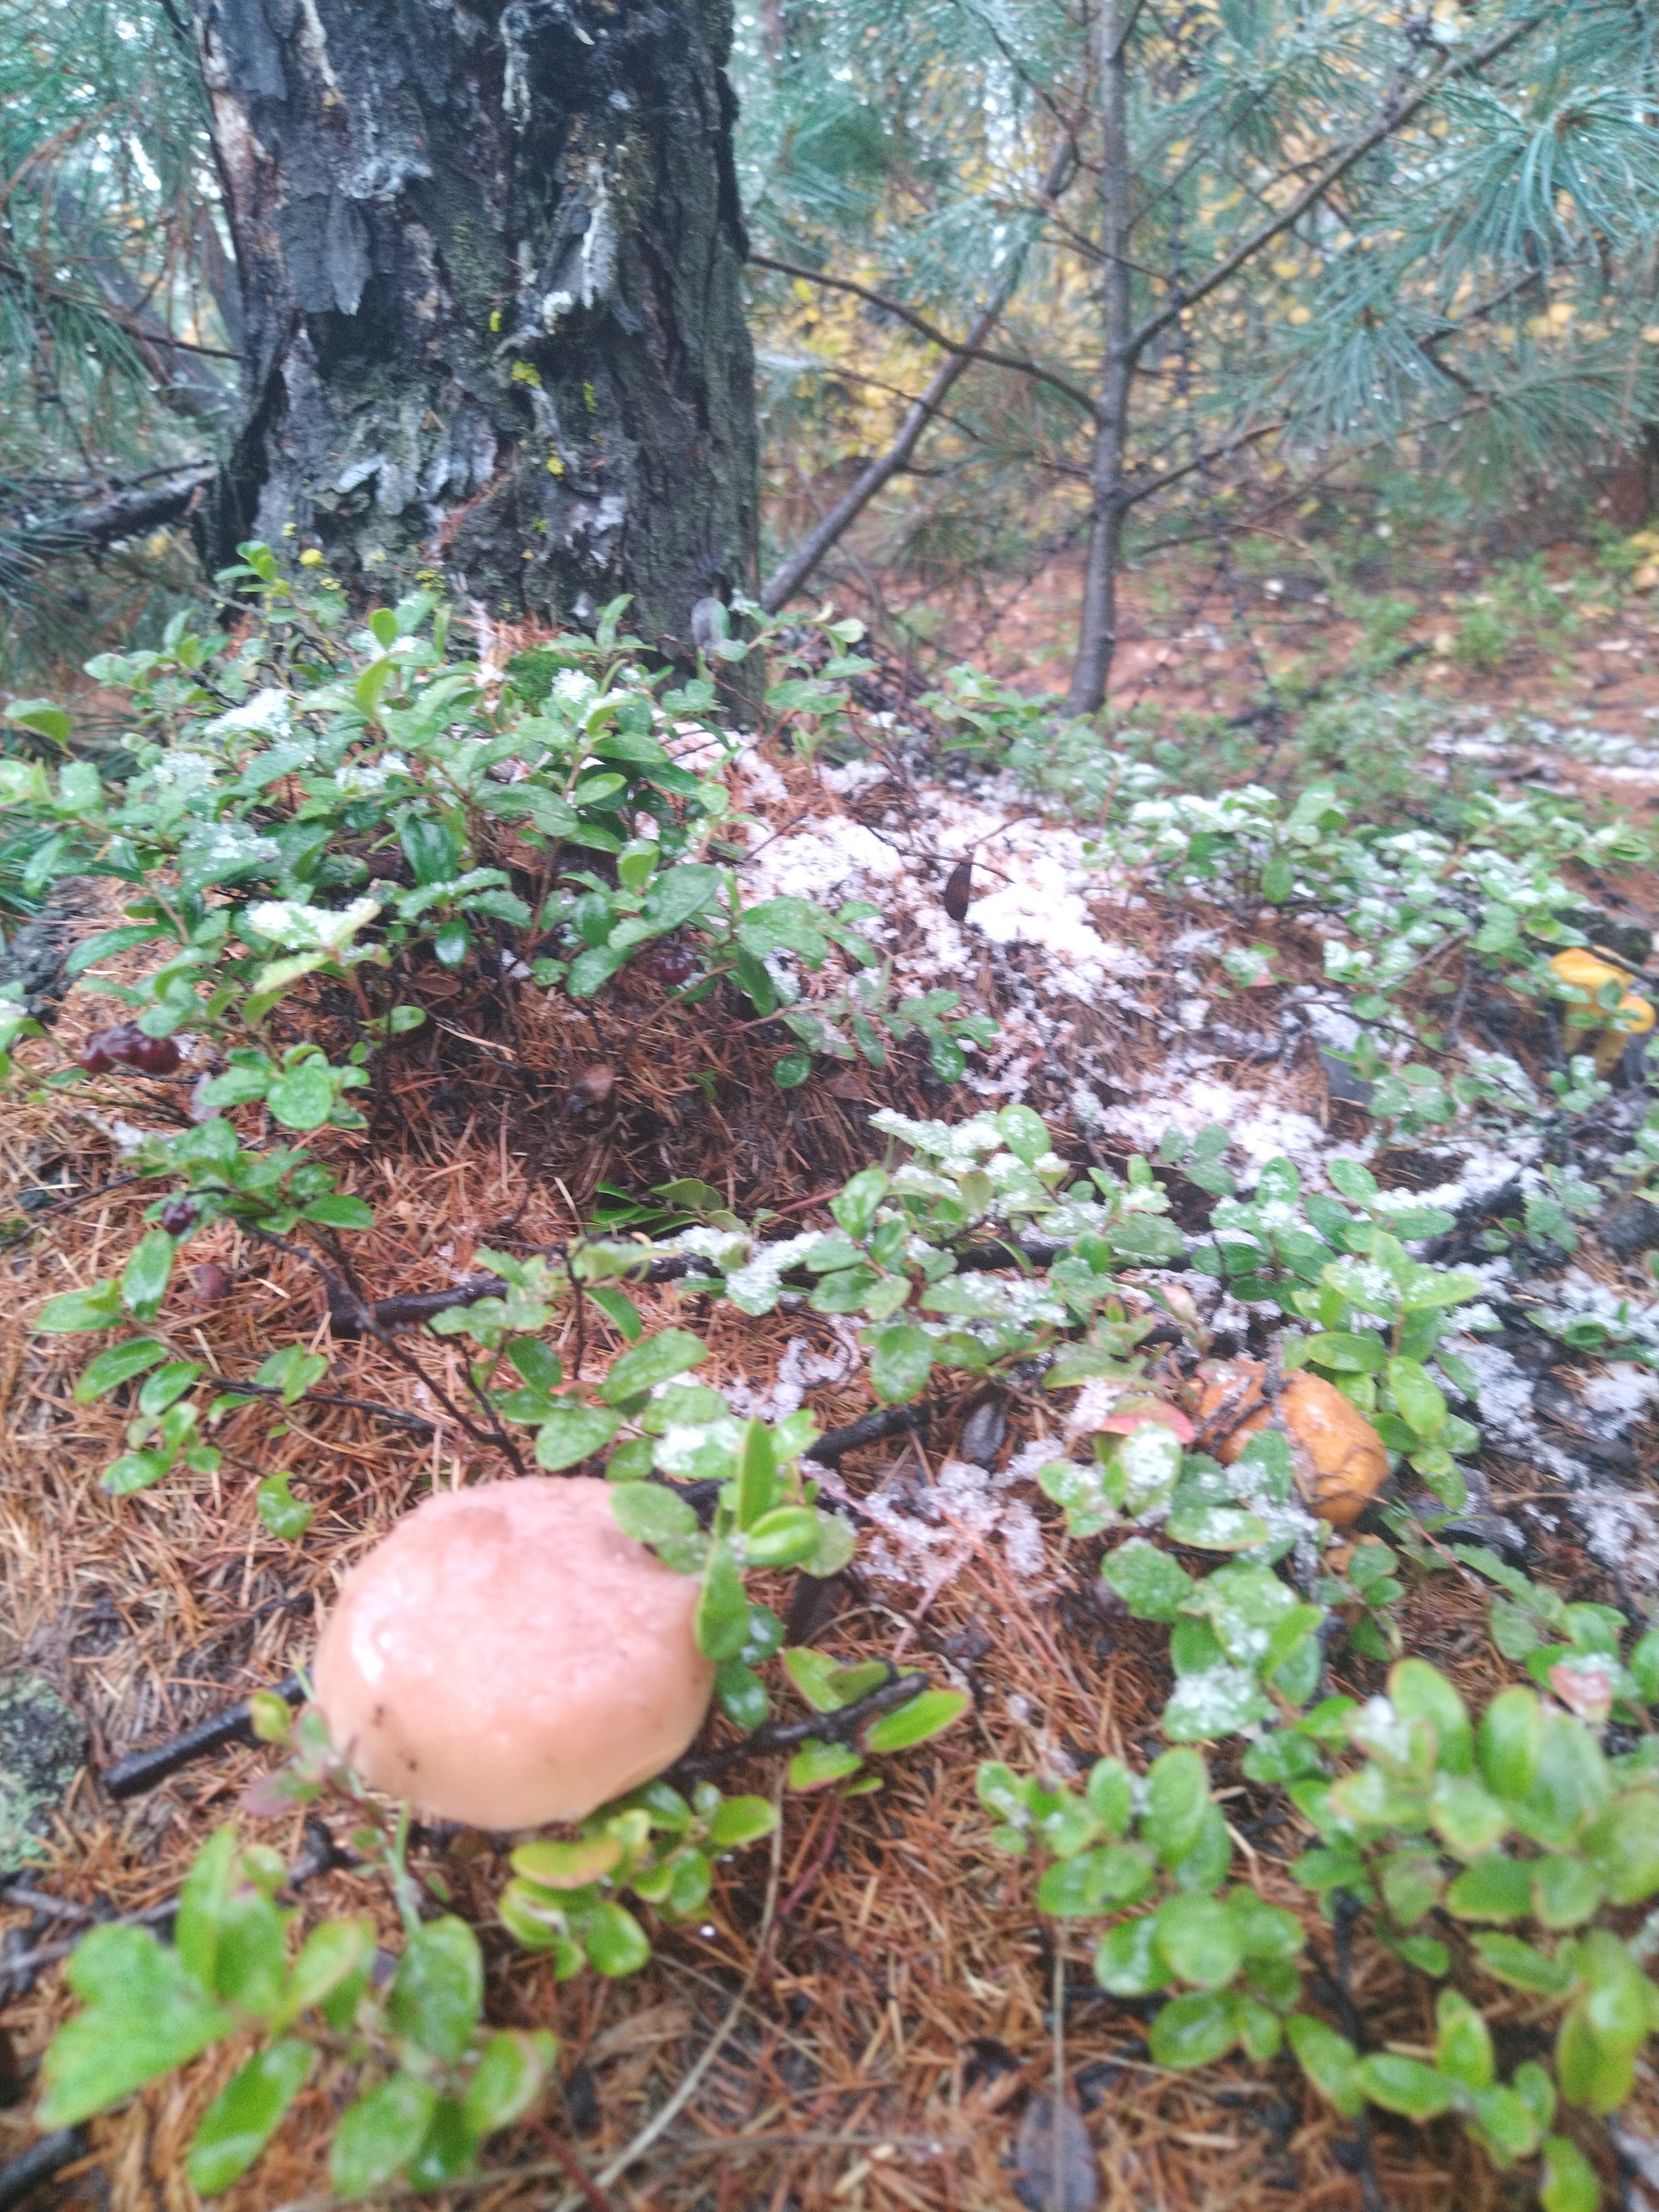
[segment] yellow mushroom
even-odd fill
[[[1627,987],[1631,972],[1590,948],[1572,948],[1553,955],[1548,964],[1558,979],[1595,1000],[1598,993],[1608,984],[1618,984],[1624,993],[1610,1016],[1601,1006],[1570,1004],[1565,1015],[1569,1044],[1581,1048],[1598,1031],[1594,1050],[1597,1073],[1605,1075],[1613,1069],[1632,1036],[1644,1036],[1655,1027],[1656,1012],[1651,1000]]]
[[[1352,1525],[1389,1475],[1388,1455],[1376,1430],[1339,1389],[1316,1376],[1299,1370],[1288,1376],[1276,1402],[1291,1446],[1292,1468],[1297,1488],[1312,1511],[1337,1528]],[[1217,1365],[1206,1385],[1197,1413],[1201,1431],[1210,1431],[1210,1448],[1224,1465],[1240,1458],[1250,1437],[1272,1422],[1275,1409],[1264,1398],[1265,1370],[1255,1361],[1237,1360]]]

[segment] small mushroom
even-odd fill
[[[1317,1376],[1299,1370],[1287,1378],[1276,1402],[1291,1443],[1293,1475],[1305,1501],[1320,1517],[1338,1528],[1351,1526],[1383,1484],[1389,1473],[1387,1452],[1376,1429],[1341,1392]],[[1240,1458],[1250,1437],[1270,1424],[1275,1410],[1264,1399],[1265,1370],[1258,1361],[1237,1360],[1218,1365],[1205,1385],[1198,1412],[1200,1432],[1207,1431],[1211,1449],[1224,1465]]]
[[[1645,1035],[1654,1028],[1656,1012],[1650,1000],[1627,987],[1632,981],[1629,971],[1589,948],[1572,948],[1553,956],[1548,966],[1560,981],[1592,998],[1609,983],[1620,986],[1623,994],[1610,1017],[1602,1008],[1571,1004],[1566,1009],[1565,1024],[1570,1043],[1581,1048],[1592,1034],[1595,1038],[1594,1054],[1598,1074],[1608,1075],[1632,1036]]]
[[[663,1771],[690,1746],[712,1694],[713,1668],[694,1640],[698,1581],[668,1568],[615,1523],[611,1486],[600,1480],[529,1478],[438,1494],[422,1502],[349,1572],[322,1633],[313,1668],[317,1698],[336,1744],[368,1782],[435,1815],[487,1830],[510,1830],[576,1819]]]

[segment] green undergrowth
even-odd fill
[[[1050,1451],[1032,1470],[1099,1599],[1166,1636],[1165,1753],[1143,1773],[981,1771],[986,1847],[1036,1859],[1037,1911],[1101,1923],[1095,1972],[1109,1995],[1158,2002],[1148,2033],[1158,2064],[1297,2063],[1338,2112],[1456,2118],[1493,2163],[1534,2183],[1547,2212],[1592,2212],[1599,2120],[1625,2103],[1659,2012],[1638,1907],[1659,1891],[1659,1628],[1621,1609],[1567,1601],[1467,1534],[1481,1411],[1465,1338],[1497,1326],[1478,1266],[1429,1256],[1466,1224],[1340,1158],[1318,1179],[1275,1158],[1245,1188],[1226,1129],[1169,1130],[1150,1156],[1079,1168],[1068,1134],[1018,1103],[932,1120],[874,1115],[870,1163],[828,1200],[829,1225],[785,1233],[690,1178],[610,1199],[603,1224],[556,1247],[479,1252],[489,1277],[424,1324],[427,1350],[464,1354],[450,1413],[503,1472],[604,1474],[620,1527],[697,1584],[696,1630],[725,1720],[791,1790],[856,1796],[883,1786],[883,1764],[963,1719],[963,1685],[790,1644],[764,1577],[843,1573],[867,1541],[858,1499],[813,1461],[812,1415],[757,1419],[706,1375],[708,1339],[660,1311],[675,1283],[742,1318],[801,1309],[845,1325],[870,1406],[922,1417],[979,1393],[1021,1406]],[[120,1409],[124,1444],[101,1478],[112,1496],[224,1476],[217,1429],[252,1395],[302,1406],[337,1355],[277,1343],[250,1383],[224,1375],[171,1296],[181,1255],[220,1221],[327,1279],[331,1304],[374,1335],[373,1208],[330,1156],[382,1053],[428,1019],[422,979],[456,975],[482,1002],[514,972],[584,1002],[634,962],[655,961],[664,1006],[784,1024],[775,1079],[788,1089],[851,1053],[878,1064],[908,1036],[952,1079],[990,1033],[947,992],[901,998],[868,935],[877,909],[744,898],[716,677],[750,648],[721,638],[693,679],[649,671],[613,608],[594,638],[555,639],[498,671],[453,648],[446,610],[419,595],[355,626],[321,586],[296,588],[252,545],[234,582],[260,595],[245,635],[173,627],[162,648],[97,665],[131,700],[125,761],[78,759],[50,702],[13,706],[23,749],[0,763],[0,798],[28,854],[19,896],[100,875],[122,887],[123,920],[77,946],[70,967],[118,1016],[70,1066],[15,998],[3,1022],[15,1090],[110,1106],[181,1069],[180,1036],[206,1041],[187,1127],[144,1135],[131,1157],[144,1218],[103,1278],[39,1308],[37,1330],[87,1342],[74,1395]],[[1531,791],[1448,797],[1431,827],[1370,818],[1328,784],[1195,792],[1143,752],[958,672],[931,703],[946,741],[998,761],[1088,828],[1095,859],[1218,919],[1229,988],[1277,989],[1285,956],[1261,916],[1312,921],[1379,1138],[1553,1146],[1514,1214],[1481,1230],[1472,1250],[1569,1255],[1604,1200],[1649,1189],[1659,1149],[1625,995],[1650,949],[1620,939],[1620,981],[1590,993],[1550,963],[1610,933],[1566,869],[1613,874],[1651,858],[1646,835]],[[242,2062],[197,2133],[190,2178],[209,2195],[248,2168],[319,2068],[337,2109],[331,2177],[341,2197],[471,2175],[485,2139],[538,2105],[558,2063],[549,2039],[488,2027],[482,1948],[437,1877],[410,1869],[407,1816],[363,1790],[311,1711],[259,1701],[258,1729],[283,1759],[267,1808],[344,1811],[404,1929],[391,1979],[374,1978],[370,1923],[325,1919],[296,1948],[281,1860],[226,1829],[197,1860],[170,1945],[137,1927],[93,1930],[68,1970],[82,2005],[47,2057],[46,2120],[68,2125],[222,2044]],[[775,1833],[775,1798],[727,1796],[706,1778],[653,1783],[566,1833],[521,1844],[495,1917],[556,1978],[638,1972],[665,1931],[701,1911],[726,1856]],[[1309,1997],[1301,1964],[1320,1913],[1346,1943],[1357,1928],[1423,1983],[1437,2037],[1428,2057],[1376,2048]],[[769,639],[771,708],[801,750],[859,742],[854,629],[829,623]],[[1487,1602],[1493,1651],[1521,1677],[1474,1718],[1442,1674],[1401,1654],[1402,1608],[1440,1576]],[[1337,1510],[1285,1418],[1285,1384],[1305,1373],[1371,1424],[1388,1486]],[[1297,1914],[1239,1868],[1200,1745],[1279,1801],[1303,1832]],[[1230,1384],[1194,1293],[1206,1276],[1249,1311],[1261,1342],[1261,1425],[1224,1461],[1206,1393]],[[313,1508],[279,1473],[258,1488],[265,1531],[304,1547]],[[1617,1084],[1635,1110],[1600,1164],[1564,1164]],[[1485,2014],[1496,1985],[1538,2000],[1500,2070]],[[1554,1324],[1572,1348],[1633,1356],[1638,1334],[1571,1313]],[[1461,1012],[1478,999],[1513,1009],[1515,1050],[1472,1041]],[[797,1005],[796,980],[835,962],[839,996]],[[1392,1661],[1384,1690],[1356,1697],[1343,1684]]]
[[[1446,1217],[1378,1188],[1351,1162],[1336,1195],[1304,1194],[1290,1162],[1271,1164],[1249,1200],[1232,1195],[1224,1140],[1201,1144],[1214,1201],[1209,1232],[1184,1234],[1148,1161],[1079,1176],[1028,1108],[950,1123],[876,1115],[889,1154],[830,1200],[831,1228],[768,1237],[684,1182],[672,1201],[701,1218],[665,1237],[594,1237],[550,1255],[480,1254],[495,1286],[431,1320],[437,1338],[462,1340],[479,1432],[518,1465],[605,1473],[620,1526],[700,1584],[696,1627],[726,1719],[763,1748],[781,1700],[817,1717],[793,1733],[786,1787],[855,1794],[881,1784],[880,1759],[953,1725],[969,1702],[963,1689],[786,1644],[781,1620],[747,1587],[754,1574],[836,1575],[860,1556],[860,1523],[823,1491],[812,1417],[738,1418],[721,1389],[698,1378],[708,1344],[688,1328],[648,1327],[636,1291],[667,1275],[752,1316],[787,1301],[854,1322],[876,1402],[902,1407],[931,1391],[1033,1384],[1058,1413],[1086,1384],[1103,1411],[1036,1473],[1075,1542],[1096,1547],[1105,1600],[1169,1631],[1168,1753],[1141,1778],[1105,1761],[1080,1796],[1060,1777],[981,1770],[994,1847],[1040,1852],[1039,1911],[1104,1922],[1096,1972],[1109,1994],[1167,1997],[1150,2030],[1158,2063],[1267,2063],[1284,2040],[1340,2113],[1369,2102],[1419,2119],[1454,2112],[1496,2164],[1535,2170],[1548,2212],[1593,2205],[1596,2184],[1573,2130],[1624,2103],[1659,2008],[1642,1943],[1617,1916],[1659,1890],[1659,1632],[1603,1606],[1566,1605],[1489,1552],[1439,1536],[1465,1498],[1462,1462],[1480,1442],[1468,1381],[1444,1334],[1481,1323],[1474,1277],[1411,1255]],[[240,1948],[169,1950],[142,1930],[99,1931],[73,1974],[88,2008],[64,2031],[48,2068],[50,2120],[76,2118],[233,2033],[266,2038],[205,2119],[192,2159],[198,2187],[225,2186],[237,2143],[252,2160],[324,2050],[358,2069],[331,2169],[340,2191],[471,2172],[482,2136],[520,2108],[473,2087],[501,2071],[531,2097],[551,2055],[483,2028],[472,1933],[459,1919],[420,1920],[398,1822],[367,1801],[314,1715],[267,1699],[260,1730],[290,1753],[279,1801],[351,1802],[404,1909],[416,1961],[445,1927],[436,2021],[423,2012],[426,1966],[399,1966],[389,1998],[342,1978],[313,1996],[306,1954],[287,1965],[269,1857],[253,1850],[217,1911],[259,1923],[263,1981]],[[497,1909],[507,1932],[564,1975],[637,1971],[661,1927],[699,1911],[723,1851],[770,1832],[772,1802],[653,1784],[592,1817],[574,1838],[523,1845]],[[1340,1545],[1308,1491],[1293,1433],[1277,1413],[1230,1465],[1191,1445],[1208,1340],[1176,1270],[1235,1268],[1235,1291],[1278,1316],[1278,1373],[1318,1372],[1375,1422],[1399,1487],[1379,1540]],[[1302,2000],[1303,1922],[1239,1877],[1198,1746],[1241,1739],[1249,1781],[1284,1796],[1318,1839],[1291,1872],[1325,1912],[1352,1917],[1434,1988],[1440,2039],[1433,2062],[1364,2051]],[[1330,1683],[1345,1639],[1362,1659],[1398,1648],[1391,1615],[1405,1591],[1448,1571],[1496,1599],[1493,1642],[1535,1680],[1495,1699],[1476,1732],[1454,1686],[1419,1661],[1396,1664],[1385,1694],[1358,1699]],[[104,1345],[82,1374],[78,1396],[132,1392],[144,1480],[179,1480],[166,1429],[215,1383],[169,1343],[157,1268],[146,1332]],[[1482,1977],[1548,1999],[1556,2039],[1500,2081],[1480,2009]],[[552,1341],[578,1298],[605,1315],[622,1347],[569,1374]],[[38,1327],[101,1334],[125,1290],[118,1279],[46,1304]],[[206,1202],[224,1187],[194,1158],[195,1130],[149,1164]],[[337,1266],[364,1218],[289,1224]],[[131,2021],[165,1984],[177,2033],[134,2046]],[[322,1378],[319,1354],[287,1376],[296,1401]]]

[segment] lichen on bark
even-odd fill
[[[647,639],[685,640],[696,600],[752,588],[757,487],[751,356],[741,306],[744,238],[730,145],[734,103],[721,68],[731,28],[721,8],[691,0],[512,0],[505,8],[449,0],[194,0],[198,38],[239,264],[244,306],[244,426],[203,523],[211,558],[228,561],[238,538],[254,534],[294,553],[312,544],[356,598],[380,597],[404,576],[433,568],[496,617],[582,620],[619,591],[635,594],[630,622]]]

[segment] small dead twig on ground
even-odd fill
[[[37,1226],[136,1183],[139,1179],[136,1174],[126,1174],[104,1183],[68,1196],[27,1214],[21,1222],[0,1233],[0,1248],[24,1240]]]
[[[436,1425],[426,1418],[374,1401],[340,1394],[306,1390],[296,1399],[287,1401],[292,1408],[306,1405],[323,1405],[362,1412],[428,1440],[436,1433]],[[284,1395],[279,1386],[239,1381],[212,1370],[207,1379],[221,1385],[226,1393],[253,1398],[283,1399]]]
[[[86,2130],[80,2126],[54,2131],[41,2137],[0,2169],[0,2212],[9,2212],[9,2209],[22,2203],[64,2167],[84,2154],[89,2145]]]
[[[688,1754],[666,1771],[662,1778],[676,1788],[684,1788],[744,1759],[764,1756],[799,1745],[810,1738],[830,1743],[851,1744],[866,1723],[911,1701],[927,1687],[928,1677],[919,1672],[901,1675],[890,1668],[889,1679],[863,1697],[845,1706],[797,1722],[765,1723],[739,1741]]]
[[[100,1779],[105,1793],[115,1801],[124,1800],[156,1786],[196,1759],[234,1742],[254,1741],[249,1700],[245,1699],[159,1745],[131,1753],[106,1768]],[[301,1704],[306,1693],[297,1675],[290,1675],[275,1686],[275,1693],[291,1705]]]

